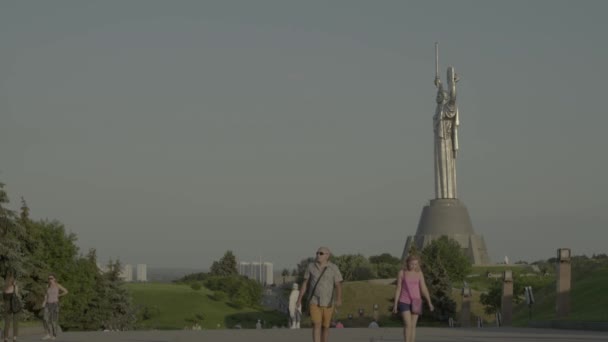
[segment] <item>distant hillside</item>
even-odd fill
[[[223,327],[231,327],[238,322],[245,328],[253,328],[258,317],[264,320],[270,325],[275,324],[281,326],[287,323],[287,315],[256,308],[238,310],[222,301],[216,301],[211,298],[211,292],[204,288],[196,292],[187,285],[149,283],[145,284],[128,284],[136,305],[147,307],[150,317],[144,321],[142,327],[162,329],[180,329],[191,325],[198,315],[203,318],[202,323],[203,328],[217,328],[218,323]],[[374,304],[378,304],[378,313],[381,326],[400,326],[402,322],[390,312],[395,288],[394,279],[345,282],[343,304],[335,317],[347,326],[367,326],[372,319]],[[608,297],[603,290],[608,281],[608,266],[598,262],[583,264],[578,262],[573,265],[572,297],[572,311],[571,320],[600,321],[608,321]],[[472,309],[473,316],[482,316],[486,322],[494,323],[494,315],[486,315],[478,297],[494,282],[499,281],[495,276],[508,267],[518,274],[542,274],[534,271],[533,267],[525,265],[511,266],[474,267],[471,276],[466,279],[473,290]],[[546,266],[541,278],[546,286],[535,288],[536,303],[532,312],[534,320],[551,320],[555,318],[555,275],[550,266]],[[514,310],[514,324],[522,326],[528,323],[528,308],[524,305],[517,305]],[[193,272],[193,270],[168,270],[165,274],[167,281]],[[460,310],[461,300],[459,284],[455,284],[452,295],[457,304],[457,310]],[[309,318],[304,318],[303,326],[309,325]],[[358,315],[360,307],[364,311],[363,318]],[[421,325],[434,323],[421,321]],[[289,288],[284,293],[289,294]],[[458,312],[455,319],[459,319]],[[353,318],[349,319],[349,313]]]
[[[148,267],[147,270],[148,281],[153,282],[157,282],[168,283],[183,277],[188,274],[203,272],[207,272],[207,269],[178,268],[164,267]]]
[[[134,304],[139,307],[144,317],[140,317],[139,328],[144,329],[182,329],[193,326],[197,321],[204,329],[212,329],[221,328],[232,327],[239,322],[243,328],[254,328],[258,318],[264,320],[268,328],[272,325],[286,325],[287,320],[285,316],[255,308],[236,309],[224,301],[217,301],[211,298],[212,292],[204,287],[198,290],[193,290],[190,286],[178,284],[148,283],[128,283],[127,287],[133,297]]]
[[[606,293],[606,284],[608,284],[608,265],[589,272],[583,273],[574,271],[575,275],[572,280],[571,301],[571,313],[567,320],[582,321],[597,321],[608,322],[608,296]],[[532,320],[541,321],[555,320],[555,307],[556,299],[555,284],[539,290],[534,293],[536,302],[532,307]],[[529,314],[528,307],[524,304],[516,307],[514,311],[514,325],[526,326],[529,319]]]

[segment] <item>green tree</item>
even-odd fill
[[[298,263],[296,268],[297,270],[297,280],[296,278],[297,283],[301,284],[303,282],[305,273],[307,269],[309,264],[315,262],[315,260],[312,256],[307,258],[303,259]]]
[[[419,251],[415,243],[412,243],[408,252],[408,255],[418,255],[419,253]]]
[[[384,253],[382,254],[368,257],[370,262],[373,266],[377,277],[382,279],[389,278],[394,278],[402,267],[402,260],[388,253]]]
[[[490,287],[487,292],[482,293],[480,296],[480,302],[484,307],[484,312],[487,314],[493,314],[497,312],[501,309],[501,305],[502,287],[499,281],[494,281]]]
[[[253,307],[258,305],[262,297],[263,288],[259,283],[255,281],[242,276],[233,275],[231,276],[211,276],[206,279],[204,285],[209,289],[216,292],[224,292],[233,305],[240,308],[247,306]]]
[[[370,279],[375,278],[375,274],[370,263],[367,258],[360,254],[345,254],[333,258],[332,261],[337,265],[341,272],[344,280],[347,281],[366,280]]]
[[[197,272],[199,273],[194,273],[186,275],[179,279],[174,281],[176,283],[189,283],[195,281],[204,281],[209,275],[209,273],[201,272]]]
[[[281,274],[283,278],[283,284],[287,283],[286,282],[286,277],[289,276],[289,270],[285,268],[285,270],[284,268]]]
[[[391,255],[390,253],[383,253],[379,255],[370,256],[369,259],[370,263],[375,264],[386,264],[397,265],[401,265],[401,259]]]
[[[9,273],[20,277],[24,272],[24,256],[20,241],[24,235],[24,228],[16,221],[16,214],[4,206],[10,202],[8,196],[4,189],[4,184],[0,182],[0,276],[4,277]]]
[[[423,264],[425,267],[434,267],[440,263],[444,268],[451,282],[454,283],[462,282],[471,270],[471,263],[467,257],[464,254],[458,242],[446,236],[443,236],[438,239],[432,241],[428,246],[423,249],[422,254]]]
[[[456,310],[456,303],[451,298],[451,291],[452,287],[448,276],[448,272],[441,262],[436,262],[431,265],[429,263],[425,262],[424,272],[426,284],[430,294],[431,300],[435,308],[435,310],[429,315],[436,320],[445,321],[450,317],[454,317]]]
[[[120,263],[113,263],[110,274],[102,274],[97,266],[96,252],[92,249],[86,256],[82,256],[76,244],[76,234],[68,233],[61,222],[53,220],[33,220],[30,216],[30,209],[22,197],[20,212],[18,216],[3,206],[9,201],[3,184],[0,184],[0,273],[12,272],[16,273],[24,298],[26,311],[40,316],[42,309],[40,305],[46,291],[47,278],[50,273],[54,274],[60,283],[70,291],[69,296],[62,297],[60,323],[62,329],[97,330],[102,327],[102,322],[117,321],[117,327],[128,328],[133,322],[134,312],[129,294],[118,277],[120,270]]]
[[[436,310],[431,315],[438,320],[446,320],[455,315],[456,304],[451,298],[452,283],[461,282],[470,271],[471,265],[469,261],[463,253],[458,243],[450,238],[443,236],[431,242],[427,247],[423,249],[421,254],[422,260],[422,267],[431,298]]]
[[[210,274],[216,276],[227,276],[234,275],[238,274],[237,267],[236,257],[234,255],[232,251],[227,251],[222,258],[218,261],[214,261],[212,265],[210,270]]]

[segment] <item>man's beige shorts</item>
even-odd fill
[[[331,322],[333,311],[333,306],[326,307],[324,306],[319,306],[315,304],[311,304],[309,310],[310,312],[311,320],[315,325],[322,324],[322,327],[329,328]]]

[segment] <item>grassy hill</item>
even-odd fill
[[[378,304],[378,313],[380,322],[386,325],[390,325],[391,321],[392,299],[394,295],[395,288],[392,284],[392,280],[382,281],[357,281],[344,283],[343,288],[343,306],[339,308],[335,318],[343,322],[347,326],[367,326],[373,316],[373,310],[374,304]],[[364,311],[364,318],[359,318],[358,312],[361,307]],[[349,322],[348,317],[349,313],[353,315],[353,320]]]
[[[133,296],[134,304],[142,308],[146,307],[150,318],[140,321],[140,327],[144,329],[181,329],[192,326],[196,320],[204,329],[215,329],[219,323],[221,328],[231,327],[238,322],[245,328],[253,328],[258,318],[265,320],[270,325],[274,324],[283,325],[287,324],[284,316],[258,308],[248,308],[238,309],[231,306],[225,302],[212,299],[212,292],[204,287],[196,291],[186,285],[182,285],[166,283],[128,283],[127,287]]]
[[[168,329],[181,329],[187,326],[192,326],[197,319],[204,329],[215,329],[219,323],[222,328],[231,327],[238,322],[245,328],[253,328],[258,318],[265,320],[268,327],[273,325],[282,326],[288,324],[286,315],[260,308],[252,308],[236,309],[225,302],[212,299],[212,292],[203,287],[198,292],[186,285],[155,283],[132,283],[127,285],[133,296],[135,304],[141,307],[146,307],[150,317],[140,323],[141,328]],[[401,322],[390,313],[395,288],[392,280],[371,280],[344,283],[343,306],[339,308],[335,317],[347,326],[367,326],[373,316],[373,305],[378,304],[379,323],[384,326],[400,326]],[[571,299],[573,308],[569,320],[608,321],[608,297],[604,289],[608,281],[608,266],[583,272],[574,270]],[[545,279],[547,286],[535,288],[536,303],[533,308],[533,320],[555,320],[555,281],[554,274]],[[485,315],[479,297],[492,281],[496,281],[485,276],[487,271],[494,273],[500,272],[506,268],[498,266],[489,268],[474,268],[472,273],[478,275],[467,279],[473,291],[472,306],[473,315],[482,317],[488,322],[494,322],[494,315]],[[514,310],[514,324],[522,326],[528,323],[528,308],[524,305],[517,305]],[[457,310],[460,310],[461,303],[460,288],[454,288],[452,295],[457,304]],[[517,273],[529,272],[525,265],[517,269],[511,268]],[[364,317],[359,318],[358,311],[361,307],[364,311]],[[302,322],[305,326],[309,324],[308,317]],[[347,318],[350,313],[353,317],[352,321]]]
[[[608,322],[608,295],[605,289],[608,282],[608,267],[604,267],[585,274],[580,274],[573,277],[571,295],[571,313],[567,320],[582,321],[597,321]],[[532,319],[540,321],[555,320],[555,307],[556,299],[555,286],[549,286],[535,293],[536,302],[533,306],[532,311]],[[528,308],[524,305],[520,305],[515,308],[514,313],[514,324],[522,326],[526,325],[528,321]]]

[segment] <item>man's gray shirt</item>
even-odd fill
[[[343,281],[340,271],[336,265],[330,262],[326,264],[327,269],[319,281],[319,277],[320,277],[324,267],[322,267],[315,262],[309,264],[305,273],[304,276],[305,281],[308,281],[308,291],[311,291],[317,282],[319,282],[311,296],[310,304],[315,304],[321,306],[332,306],[334,298],[334,288],[335,284]]]

